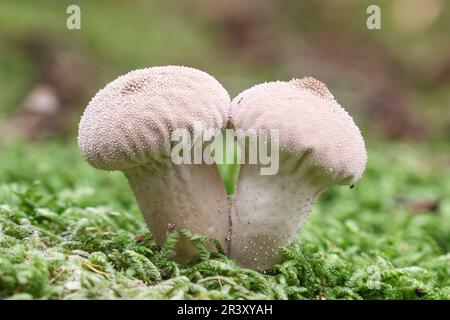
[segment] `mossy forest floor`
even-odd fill
[[[168,259],[177,235],[173,233],[162,249],[157,246],[145,226],[126,182],[121,174],[96,171],[85,163],[75,146],[55,144],[15,144],[2,148],[0,158],[0,298],[25,299],[271,299],[450,299],[450,162],[448,145],[422,146],[402,144],[369,144],[369,161],[365,176],[355,188],[335,187],[322,196],[295,242],[285,250],[286,261],[265,274],[242,268],[222,255],[205,252],[201,237],[191,237],[202,252],[200,259],[189,266],[181,266]]]

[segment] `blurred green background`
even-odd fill
[[[311,264],[307,274],[303,265],[285,266],[273,277],[267,277],[268,287],[280,282],[287,298],[349,297],[354,298],[450,298],[450,64],[450,2],[443,0],[340,1],[212,0],[149,1],[127,0],[90,1],[1,0],[0,9],[0,298],[25,293],[32,297],[144,297],[149,291],[126,291],[124,283],[90,281],[78,291],[66,288],[70,275],[58,279],[60,270],[37,251],[30,251],[35,245],[34,232],[56,235],[45,244],[68,255],[67,241],[75,243],[70,249],[109,254],[113,241],[133,242],[135,237],[146,230],[125,179],[119,174],[96,171],[83,160],[77,148],[76,137],[79,119],[90,98],[110,81],[133,69],[159,65],[183,65],[197,68],[212,74],[233,96],[257,83],[312,76],[323,81],[360,127],[367,143],[369,158],[366,174],[354,190],[334,188],[323,195],[300,237],[303,250],[315,258],[301,260]],[[132,247],[159,267],[160,275],[153,278],[143,271],[131,271],[131,257],[102,263],[95,257],[96,268],[104,273],[115,272],[130,281],[143,281],[137,287],[154,284],[177,276],[156,263],[154,255]],[[380,267],[382,286],[378,291],[350,281],[355,272],[373,264]],[[202,297],[257,297],[261,290],[239,282],[228,269],[216,272],[247,288],[249,292],[225,293],[212,285],[202,284],[210,294]],[[66,29],[67,6],[76,3],[81,7],[81,30]],[[368,4],[378,4],[381,9],[381,30],[369,30],[366,26]],[[91,243],[99,231],[112,233],[110,244]],[[185,283],[198,284],[197,268]],[[151,291],[150,297],[170,297],[171,293]],[[90,277],[103,276],[79,264]],[[197,297],[186,286],[184,298]],[[325,276],[324,265],[333,270],[331,277]],[[2,240],[2,231],[17,240]],[[127,231],[128,240],[115,236]],[[266,292],[265,297],[284,297],[280,292],[271,296]],[[233,178],[226,172],[229,190]],[[404,268],[421,267],[412,273]]]
[[[374,136],[390,139],[426,140],[449,139],[450,61],[448,34],[450,27],[450,2],[433,0],[424,5],[421,0],[365,1],[278,1],[274,0],[220,1],[117,1],[5,1],[0,2],[0,92],[1,140],[23,136],[33,139],[50,136],[73,135],[82,110],[93,95],[108,82],[133,69],[157,65],[178,64],[202,69],[216,77],[233,96],[256,83],[275,80],[288,80],[294,77],[313,76],[325,82],[338,100],[355,117],[365,136]],[[81,30],[67,30],[66,24],[68,4],[78,4],[81,9]],[[381,9],[382,29],[370,30],[365,26],[369,15],[366,11],[369,4],[378,4]]]

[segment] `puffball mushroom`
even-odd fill
[[[232,101],[231,122],[236,129],[250,129],[279,130],[279,172],[274,175],[260,175],[261,164],[245,164],[241,165],[235,196],[235,207],[232,213],[232,231],[230,251],[231,257],[241,262],[243,266],[259,270],[266,270],[283,259],[279,248],[292,242],[308,214],[321,193],[332,185],[352,185],[362,176],[367,159],[364,141],[358,128],[349,115],[335,100],[324,84],[314,78],[305,78],[282,82],[273,82],[257,85],[241,93]]]
[[[158,244],[162,244],[169,230],[183,228],[218,239],[226,251],[229,226],[229,200],[215,164],[173,164],[171,157],[171,134],[176,129],[185,129],[192,132],[194,126],[199,123],[206,128],[221,130],[227,125],[231,100],[227,92],[212,76],[204,72],[191,68],[176,66],[166,66],[136,70],[114,80],[96,94],[87,107],[80,121],[78,141],[82,154],[89,163],[96,168],[111,171],[120,170],[126,176],[147,224]],[[186,239],[180,238],[176,248],[175,260],[182,262],[197,254],[195,247]]]

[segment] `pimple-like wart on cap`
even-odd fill
[[[142,78],[140,79],[132,79],[127,82],[123,87],[121,91],[122,94],[125,95],[135,93],[142,91],[143,88],[145,84],[149,79],[150,78]]]
[[[293,79],[289,82],[296,87],[304,90],[308,90],[312,92],[314,94],[318,96],[327,100],[334,100],[334,97],[328,89],[324,83],[312,77],[305,77],[301,79]]]

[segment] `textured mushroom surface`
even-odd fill
[[[162,245],[168,230],[183,228],[218,239],[226,250],[229,225],[228,201],[224,187],[215,165],[200,164],[196,165],[183,164],[179,165],[174,164],[170,156],[172,144],[171,135],[175,129],[185,129],[191,132],[197,123],[208,129],[220,130],[226,126],[229,114],[230,100],[228,93],[215,79],[206,73],[192,68],[173,66],[149,68],[133,71],[115,80],[98,92],[88,105],[80,121],[78,142],[83,155],[92,166],[105,170],[121,170],[127,178],[147,223],[157,242]],[[183,261],[195,254],[195,248],[186,241],[179,241],[176,260]]]
[[[247,267],[263,270],[282,260],[279,247],[289,244],[293,240],[318,197],[325,189],[333,185],[352,185],[360,178],[364,170],[367,158],[364,142],[359,130],[349,115],[336,101],[324,84],[314,78],[305,78],[282,82],[274,82],[257,85],[239,94],[232,102],[231,123],[237,129],[252,129],[279,130],[279,171],[274,175],[260,175],[260,165],[245,164],[241,165],[235,196],[235,207],[232,213],[232,230],[230,255]]]
[[[220,130],[225,126],[228,119],[230,104],[230,99],[226,90],[211,76],[204,72],[191,68],[175,66],[168,66],[136,70],[118,78],[99,91],[90,102],[84,113],[79,126],[79,145],[82,153],[88,162],[96,168],[107,170],[122,170],[140,165],[169,156],[171,151],[170,136],[174,129],[192,129],[195,123],[199,122],[207,128]]]

